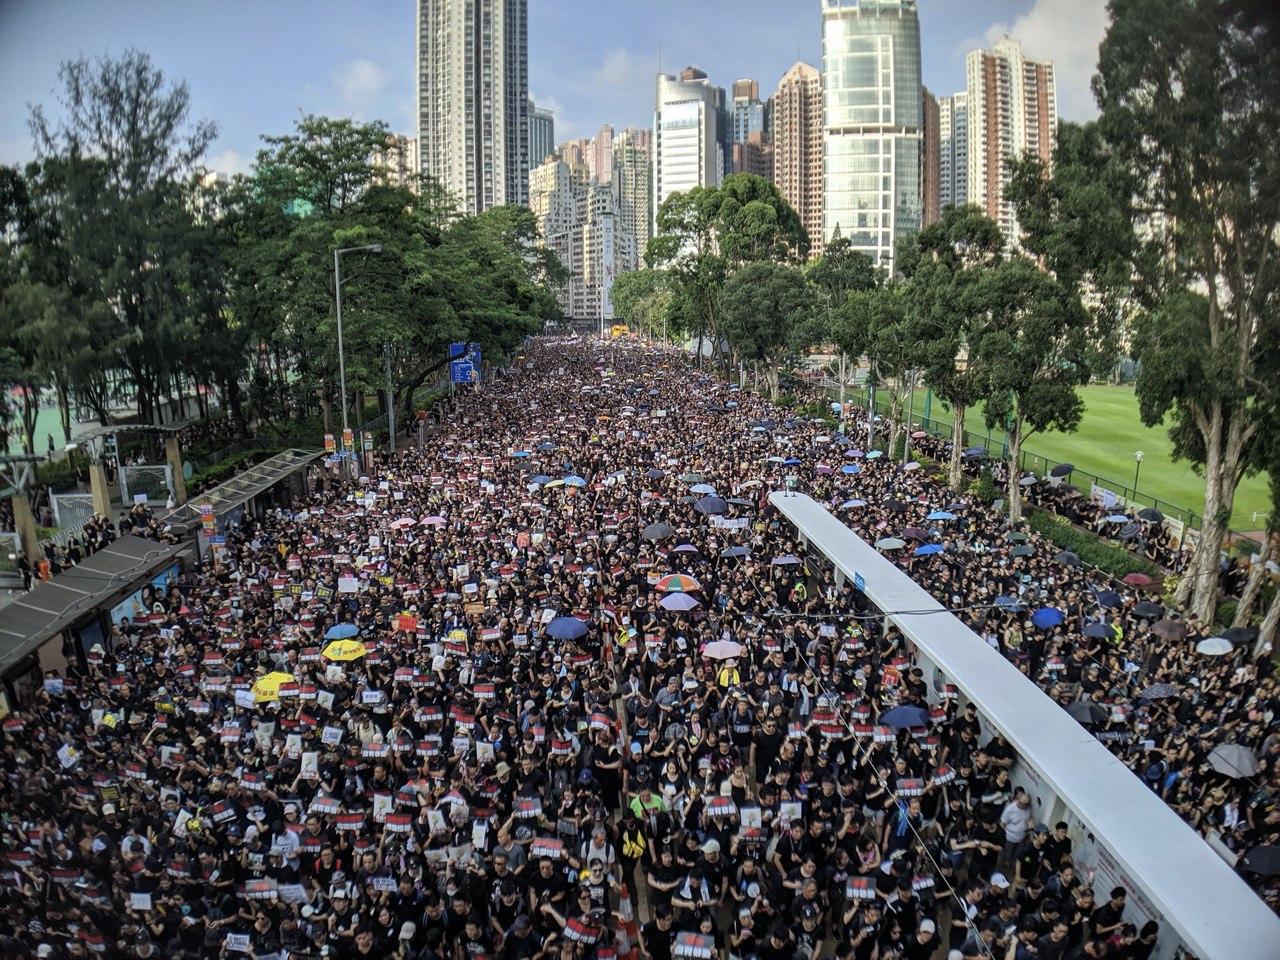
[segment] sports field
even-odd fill
[[[1137,401],[1132,386],[1091,385],[1082,391],[1086,410],[1080,427],[1075,434],[1050,433],[1033,435],[1024,445],[1027,450],[1056,462],[1068,461],[1080,469],[1114,482],[1106,485],[1120,493],[1133,486],[1135,469],[1134,452],[1141,450],[1144,455],[1138,481],[1139,496],[1155,497],[1198,514],[1203,510],[1203,480],[1187,463],[1173,461],[1171,444],[1164,427],[1147,428],[1140,420]],[[1246,478],[1237,492],[1231,528],[1243,532],[1261,529],[1271,506],[1266,477],[1259,475]],[[950,412],[936,397],[931,404],[930,419],[944,422],[947,432],[950,428]],[[987,435],[980,411],[970,411],[966,421],[969,432]],[[913,408],[916,418],[924,416],[926,392],[917,389]],[[1088,480],[1077,475],[1073,479],[1088,489]],[[992,433],[994,442],[1000,442],[1001,432],[997,430]]]

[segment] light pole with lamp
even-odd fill
[[[1138,483],[1141,464],[1144,458],[1144,453],[1140,450],[1134,453],[1135,467],[1135,474],[1133,488],[1135,499],[1138,492]]]
[[[349,441],[352,448],[356,446],[355,439],[352,435],[349,427],[345,371],[345,357],[343,339],[341,286],[341,254],[365,251],[380,254],[383,245],[375,243],[366,245],[334,249],[335,295],[338,351],[340,374],[340,397],[342,408],[343,445],[346,450]],[[348,449],[349,468],[353,473],[355,468],[354,449]]]

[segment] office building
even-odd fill
[[[554,117],[551,111],[537,107],[531,99],[528,104],[529,156],[531,169],[541,164],[555,150]]]
[[[415,192],[419,189],[418,176],[419,165],[418,144],[417,138],[393,134],[388,136],[382,148],[373,152],[372,163],[378,180],[393,186],[403,186]]]
[[[752,79],[740,79],[733,82],[732,86],[731,125],[732,142],[738,143],[745,142],[751,133],[756,132],[767,134],[766,125],[766,105],[760,101],[758,81]]]
[[[1010,180],[1009,162],[1029,154],[1038,156],[1047,167],[1051,164],[1057,129],[1056,92],[1053,64],[1024,58],[1020,42],[1006,37],[997,42],[991,50],[971,51],[966,59],[968,126],[967,189],[969,202],[976,204],[1000,224],[1009,248],[1015,247],[1018,240],[1016,213],[1003,194]]]
[[[940,210],[950,206],[960,206],[968,203],[968,96],[964,91],[938,99],[939,157],[939,202]]]
[[[653,207],[655,218],[658,207],[671,195],[701,186],[716,186],[721,183],[731,158],[730,135],[723,89],[712,84],[704,72],[689,66],[679,76],[659,74],[656,81],[656,101],[653,128]]]
[[[416,45],[418,140],[421,169],[454,196],[462,213],[477,213],[497,205],[526,203],[529,167],[527,16],[527,0],[418,0]]]
[[[829,239],[836,231],[850,239],[853,247],[891,270],[897,241],[919,229],[922,216],[920,173],[922,95],[919,22],[916,0],[823,0],[824,193],[823,202],[823,239]]]
[[[637,269],[643,259],[644,253],[651,235],[650,222],[652,188],[651,131],[641,128],[626,128],[613,136],[613,181],[618,200],[622,229],[632,237],[636,260],[629,269]]]
[[[939,219],[941,210],[940,197],[940,109],[938,99],[925,88],[922,92],[921,182],[922,208],[922,226],[928,226]]]
[[[823,228],[822,219],[823,185],[822,166],[823,132],[822,85],[819,71],[810,64],[798,61],[784,73],[771,99],[772,178],[782,195],[798,214],[809,235],[812,253],[816,255],[822,251]]]

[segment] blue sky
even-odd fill
[[[221,134],[210,154],[211,167],[246,170],[264,132],[283,133],[305,111],[386,120],[396,131],[413,132],[414,0],[0,0],[0,162],[22,162],[32,154],[26,122],[28,103],[53,104],[59,63],[72,56],[117,53],[131,45],[149,53],[167,75],[189,82],[195,114],[216,121]],[[796,57],[820,65],[820,0],[529,0],[530,93],[555,111],[557,140],[592,134],[602,123],[649,125],[655,73],[659,60],[667,72],[695,63],[723,86],[740,77],[756,77],[765,95]],[[1070,120],[1094,114],[1087,86],[1105,24],[1104,0],[919,0],[926,85],[944,94],[963,88],[965,52],[1009,32],[1023,41],[1029,55],[1055,60],[1061,113]]]

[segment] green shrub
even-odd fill
[[[280,450],[255,448],[234,455],[193,473],[186,481],[187,491],[189,497],[226,481],[235,475],[268,458]]]
[[[1114,577],[1121,577],[1134,572],[1143,573],[1161,581],[1165,574],[1158,566],[1118,544],[1105,540],[1093,533],[1076,527],[1065,519],[1043,510],[1033,509],[1025,516],[1030,528],[1043,536],[1060,548],[1072,551],[1086,563]]]
[[[87,470],[87,460],[84,455],[78,452],[74,452],[65,457],[40,463],[35,467],[35,482],[38,487],[51,487],[55,493],[69,492],[78,488],[78,473]]]
[[[1001,492],[997,487],[989,472],[985,468],[980,475],[969,484],[969,492],[985,503],[992,503],[1001,496]]]

